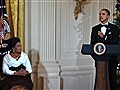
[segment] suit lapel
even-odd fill
[[[98,28],[98,29],[96,30],[101,31],[101,23],[100,25],[99,23]]]

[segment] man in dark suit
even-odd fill
[[[91,44],[95,44],[99,42],[101,42],[108,45],[113,44],[118,44],[119,40],[119,30],[118,26],[115,25],[109,22],[108,21],[110,17],[110,11],[107,9],[103,9],[99,12],[99,16],[100,24],[97,25],[92,28],[91,37]],[[117,58],[114,56],[110,56],[109,63],[109,74],[110,86],[111,90],[113,90],[113,83],[115,80],[116,71],[117,63]]]

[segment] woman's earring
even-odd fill
[[[15,52],[15,50],[12,51]]]

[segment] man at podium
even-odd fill
[[[96,25],[97,26],[92,27],[91,38],[91,44],[93,45],[99,42],[100,42],[106,45],[117,44],[118,44],[119,40],[119,30],[118,26],[115,25],[109,22],[108,21],[110,17],[110,11],[107,9],[103,9],[101,10],[100,10],[99,14],[99,18],[100,24]],[[117,63],[117,57],[112,55],[111,57],[110,55],[110,58],[107,63],[108,63],[108,75],[110,84],[110,90],[113,90],[113,84],[115,80],[116,71]],[[96,69],[99,65],[100,64],[101,64],[106,61],[102,61],[98,63],[97,59],[96,61],[95,59],[95,63]],[[95,89],[97,88],[103,87],[99,85],[98,86],[95,82],[95,88],[94,86],[95,90],[99,90],[99,89]],[[106,82],[102,82],[100,83],[104,83]],[[99,66],[102,67],[104,66]],[[105,71],[104,68],[103,70]],[[108,90],[109,90],[109,89],[105,89]]]

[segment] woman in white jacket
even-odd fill
[[[16,37],[12,37],[14,38],[11,38],[9,45],[9,46],[11,50],[11,52],[5,55],[3,59],[3,73],[5,74],[5,78],[4,78],[2,83],[1,84],[3,90],[10,90],[13,86],[18,85],[20,85],[26,87],[27,90],[32,90],[33,86],[32,79],[31,81],[31,76],[30,76],[32,71],[31,64],[29,59],[26,53],[23,52],[22,49],[20,41],[20,39]]]

